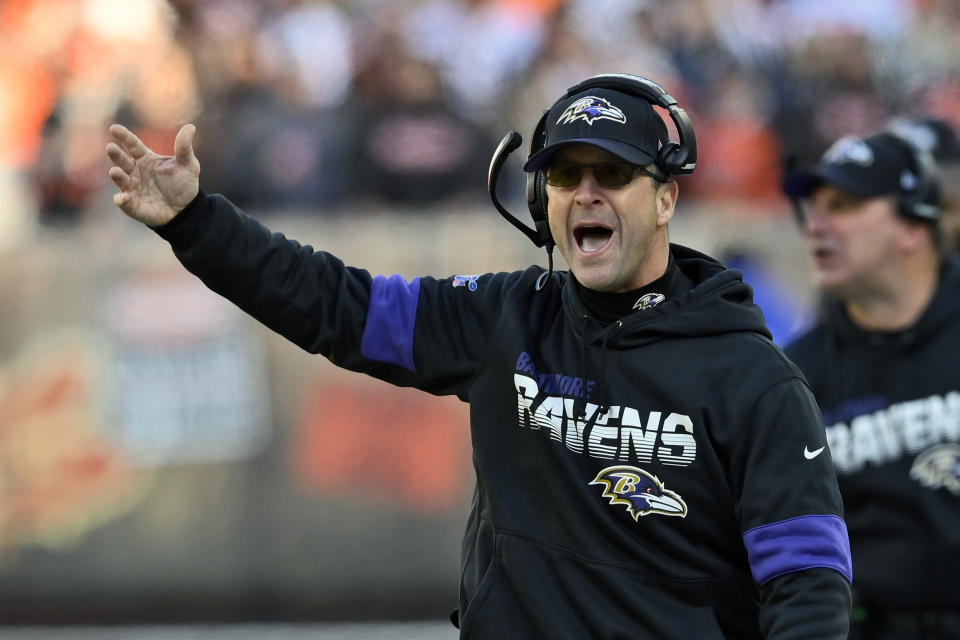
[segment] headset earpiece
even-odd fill
[[[941,199],[938,169],[935,161],[930,153],[921,149],[911,142],[900,136],[890,133],[889,137],[897,145],[906,152],[911,159],[912,168],[917,180],[916,186],[907,194],[901,195],[898,199],[898,205],[901,214],[907,217],[932,222],[939,220],[941,212]]]
[[[545,173],[541,170],[526,175],[526,191],[528,208],[535,225],[538,236],[545,244],[553,241],[550,233],[547,215],[547,202],[546,179]]]
[[[546,178],[543,169],[527,174],[526,179],[526,193],[528,208],[536,228],[537,236],[544,244],[553,242],[549,227],[547,216],[547,201]],[[549,108],[544,110],[537,124],[531,137],[530,150],[531,155],[545,145],[546,131],[546,124]]]
[[[668,141],[663,144],[658,153],[658,158],[657,163],[659,168],[669,175],[675,175],[680,173],[686,159],[686,153],[678,142]]]

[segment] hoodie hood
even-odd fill
[[[770,339],[771,335],[766,327],[762,311],[753,301],[753,289],[743,281],[741,271],[727,268],[714,258],[678,244],[671,244],[670,249],[673,259],[679,268],[694,284],[693,288],[651,308],[635,312],[621,320],[617,329],[609,335],[607,347],[613,349],[628,349],[668,338],[683,338],[702,337],[737,332],[754,332]],[[565,312],[570,316],[574,326],[583,326],[582,318],[588,314],[576,286],[564,287]],[[600,341],[600,331],[588,337],[591,343]]]

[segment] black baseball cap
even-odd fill
[[[920,178],[905,142],[895,139],[892,133],[881,133],[867,138],[848,136],[836,141],[823,155],[818,164],[788,172],[784,178],[782,187],[787,196],[793,199],[807,198],[819,185],[827,184],[855,197],[868,198],[886,195],[909,196],[915,193],[920,186]]]
[[[524,166],[524,172],[539,171],[560,148],[575,143],[586,143],[603,149],[633,164],[641,166],[656,162],[658,150],[668,139],[667,127],[650,102],[640,97],[607,88],[593,88],[575,94],[559,101],[550,108],[546,116],[545,127],[546,138],[544,147],[531,155]]]

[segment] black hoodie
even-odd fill
[[[825,320],[789,346],[788,353],[804,371],[821,406],[829,443],[846,507],[857,589],[866,604],[882,609],[960,611],[960,589],[956,586],[960,567],[960,369],[954,360],[960,352],[960,264],[952,257],[941,268],[940,283],[930,304],[913,326],[900,332],[866,332],[853,324],[840,304],[829,305]]]
[[[534,286],[543,269],[434,278],[376,277],[267,230],[221,197],[201,195],[171,223],[159,229],[184,265],[210,287],[304,349],[324,355],[339,366],[437,394],[452,394],[469,403],[477,486],[463,544],[459,617],[462,638],[645,638],[658,639],[845,638],[849,604],[849,553],[841,503],[828,452],[807,460],[802,452],[825,445],[818,409],[799,372],[772,342],[750,292],[738,273],[695,251],[672,244],[672,260],[695,287],[605,325],[591,318],[567,272],[554,273],[540,292]]]

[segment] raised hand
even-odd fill
[[[135,135],[122,125],[112,124],[109,130],[113,141],[106,144],[106,153],[112,164],[107,174],[120,191],[113,196],[114,204],[129,216],[152,227],[163,225],[173,219],[198,194],[200,165],[193,151],[193,141],[197,128],[191,124],[184,125],[177,134],[174,145],[174,156],[161,156],[149,148]]]

